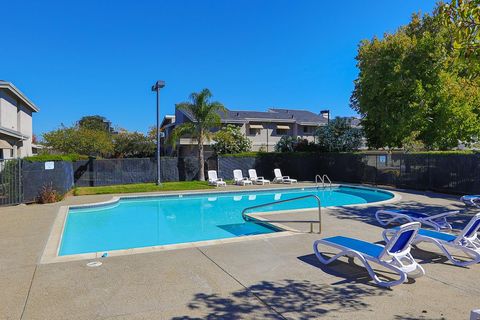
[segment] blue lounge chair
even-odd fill
[[[382,287],[390,287],[404,283],[408,277],[415,278],[425,274],[424,270],[414,259],[410,253],[410,243],[415,237],[420,227],[420,223],[416,222],[412,222],[401,226],[387,242],[385,246],[379,245],[348,237],[338,236],[322,239],[315,241],[313,247],[315,254],[321,263],[328,264],[343,256],[358,258],[364,265],[373,281]],[[380,280],[371,266],[370,262],[376,263],[398,274],[400,279],[391,281],[384,281]],[[341,252],[328,259],[324,258],[321,254],[318,248],[319,244],[329,246],[341,250]]]
[[[452,230],[452,227],[450,223],[449,224],[446,218],[459,213],[459,211],[451,211],[440,213],[441,214],[429,215],[415,211],[405,210],[399,210],[389,209],[387,210],[378,210],[375,215],[376,219],[382,226],[386,226],[395,222],[401,221],[405,222],[419,222],[423,225],[427,225],[433,228],[438,231],[447,229],[448,230]]]
[[[473,207],[480,208],[480,195],[465,195],[460,198],[460,200],[468,207]]]
[[[434,244],[439,247],[442,251],[453,264],[460,266],[466,266],[478,263],[480,262],[480,241],[478,233],[480,226],[480,212],[473,217],[462,231],[458,234],[453,234],[431,230],[421,229],[419,231],[412,243],[415,245],[422,242],[428,242]],[[462,251],[468,255],[471,259],[466,261],[459,260],[453,257],[448,249],[457,249]],[[395,235],[395,229],[385,230],[383,235],[386,242],[390,237]]]

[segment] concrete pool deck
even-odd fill
[[[315,239],[335,235],[347,235],[375,242],[380,241],[382,228],[376,223],[373,214],[378,208],[393,207],[413,208],[426,212],[438,212],[445,209],[465,209],[456,197],[431,193],[396,191],[403,197],[399,202],[337,208],[322,209],[323,235],[300,233],[286,236],[211,245],[181,249],[104,258],[100,267],[90,268],[86,266],[87,260],[46,264],[39,263],[60,206],[107,201],[113,195],[70,197],[57,204],[0,207],[0,319],[315,319],[468,319],[471,310],[480,307],[480,264],[466,268],[455,267],[440,255],[422,249],[435,250],[431,245],[422,245],[412,253],[426,270],[426,276],[390,289],[376,287],[364,269],[344,259],[327,267],[320,264],[313,255],[312,244]],[[298,219],[313,220],[317,212],[279,214],[262,216],[267,220]],[[461,226],[473,215],[471,210],[453,219],[457,226]],[[293,228],[308,231],[309,224],[285,224]],[[227,187],[234,190],[244,190],[248,188]]]

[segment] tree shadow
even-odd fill
[[[335,283],[333,285],[349,283],[357,283],[377,288],[386,291],[391,291],[391,288],[382,287],[375,284],[363,265],[356,264],[354,258],[348,258],[348,263],[341,260],[337,260],[327,265],[320,262],[314,254],[311,254],[298,257],[299,260],[319,269],[323,272],[332,276],[345,279]],[[376,265],[372,263],[372,266],[377,274],[378,277],[386,281],[398,280],[399,276],[391,271],[383,268],[378,269]],[[416,281],[413,279],[409,278],[406,283],[410,284]],[[321,254],[328,258],[327,255],[333,256],[333,253],[323,253]]]
[[[175,320],[200,319],[234,319],[247,318],[270,319],[283,319],[291,317],[297,319],[314,319],[332,312],[339,312],[356,311],[369,308],[369,304],[363,301],[365,297],[385,295],[388,291],[379,288],[351,283],[339,286],[330,284],[317,283],[305,280],[297,280],[285,279],[278,281],[264,281],[234,292],[227,297],[216,294],[210,294],[202,293],[196,294],[188,306],[189,310],[196,311],[204,310],[208,313],[200,318],[191,317],[187,315],[174,317]]]
[[[442,205],[427,204],[414,201],[400,201],[402,202],[382,205],[370,205],[367,207],[357,207],[351,206],[339,207],[328,211],[328,214],[339,219],[350,219],[369,224],[382,227],[375,218],[375,214],[377,210],[394,209],[406,209],[432,215],[453,210],[460,210],[459,214],[449,217],[448,221],[452,224],[455,229],[462,229],[469,222],[472,217],[471,211],[465,210],[465,206],[458,204],[452,205],[448,208]],[[393,223],[391,227],[395,226]]]

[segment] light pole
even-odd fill
[[[161,186],[160,165],[160,130],[159,126],[160,122],[159,98],[159,93],[161,88],[165,87],[165,82],[162,80],[158,80],[152,87],[152,91],[155,91],[157,96],[156,109],[156,140],[157,138],[156,144],[157,142],[156,151],[157,173],[157,185]]]

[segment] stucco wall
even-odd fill
[[[14,99],[3,90],[0,93],[0,126],[17,131],[18,131],[17,120],[17,108],[15,99]]]
[[[33,135],[32,110],[27,107],[22,103],[17,101],[13,96],[9,94],[4,90],[0,90],[0,126],[19,132],[28,138],[22,141],[18,138],[10,137],[9,141],[13,141],[14,149],[12,157],[24,157],[32,155],[32,137]]]

